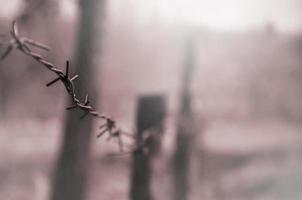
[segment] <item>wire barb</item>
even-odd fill
[[[59,76],[58,78],[57,78],[50,82],[45,85],[48,87],[60,80]]]
[[[6,49],[4,52],[1,56],[0,60],[4,60],[11,52],[13,50],[13,46],[10,44]]]
[[[32,40],[27,38],[23,38],[24,43],[25,43],[38,48],[43,50],[47,51],[51,50],[49,49],[51,48],[43,44]]]
[[[65,77],[69,77],[69,61],[66,61],[66,68],[65,73]]]
[[[77,108],[77,105],[75,103],[74,105],[67,107],[66,110],[69,110]]]

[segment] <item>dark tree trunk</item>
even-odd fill
[[[4,121],[6,118],[7,111],[10,106],[9,103],[10,92],[9,92],[11,88],[10,89],[11,83],[10,85],[9,74],[8,76],[5,69],[0,63],[0,95],[1,93],[0,100],[0,118],[1,122],[3,118]]]
[[[192,142],[192,135],[194,132],[193,114],[192,114],[190,90],[190,82],[192,78],[192,74],[194,65],[194,56],[193,41],[190,37],[188,42],[187,40],[186,58],[182,75],[182,85],[180,101],[180,110],[178,120],[178,127],[176,139],[176,148],[175,152],[173,156],[173,161],[174,193],[173,200],[184,200],[188,199],[189,185],[189,178],[190,158],[190,154]]]
[[[151,187],[151,179],[152,173],[151,164],[152,158],[158,151],[160,144],[160,135],[159,135],[162,131],[163,125],[163,121],[165,114],[165,107],[164,98],[161,96],[149,96],[145,97],[141,97],[139,100],[137,116],[137,136],[138,148],[133,154],[132,172],[131,183],[130,196],[132,200],[152,200]]]
[[[33,21],[33,18],[40,19],[44,21],[47,19],[47,21],[52,18],[58,13],[59,9],[59,1],[57,0],[25,0],[23,10],[22,8],[21,14],[19,14],[17,18],[20,23],[26,26],[28,26],[31,21]]]
[[[54,179],[51,200],[83,200],[85,197],[86,186],[90,159],[89,160],[92,131],[92,118],[88,116],[82,120],[78,119],[83,114],[76,111],[66,112],[66,118],[62,148],[58,159],[57,170]],[[97,30],[96,25],[98,17],[97,13],[103,11],[103,1],[93,0],[82,0],[80,3],[80,20],[77,50],[75,60],[75,72],[81,76],[75,83],[76,93],[82,95],[78,98],[85,97],[83,92],[88,93],[93,100],[94,106],[97,101],[95,77],[94,76],[96,71],[94,62],[93,62],[96,49],[96,38],[101,37]]]

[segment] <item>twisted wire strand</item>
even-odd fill
[[[73,81],[80,76],[76,75],[70,78],[69,69],[69,61],[66,62],[65,73],[60,69],[52,63],[48,61],[41,55],[32,51],[30,47],[31,46],[44,50],[49,51],[49,47],[45,45],[28,38],[24,37],[20,37],[16,21],[13,21],[12,26],[10,33],[11,37],[12,37],[7,43],[3,42],[0,43],[0,46],[7,45],[7,47],[4,52],[0,57],[0,61],[6,58],[10,54],[13,49],[17,49],[26,55],[32,58],[57,75],[57,78],[50,82],[45,85],[48,87],[60,80],[63,84],[72,101],[72,105],[66,108],[66,110],[78,109],[84,111],[84,114],[79,118],[82,119],[89,115],[98,118],[103,119],[104,123],[99,127],[101,131],[97,136],[98,137],[102,136],[103,134],[108,133],[110,137],[115,137],[121,142],[121,134],[116,134],[122,132],[116,126],[116,122],[110,117],[104,114],[101,114],[92,107],[89,103],[90,103],[88,93],[85,98],[83,102],[76,96],[75,89]],[[119,142],[120,147],[122,144]],[[4,37],[3,35],[0,36]]]

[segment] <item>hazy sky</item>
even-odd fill
[[[163,21],[172,23],[181,22],[205,25],[215,29],[224,30],[243,30],[262,26],[269,21],[275,23],[279,29],[293,31],[302,30],[302,0],[150,0],[108,0],[112,6],[120,7],[126,3],[131,3],[138,13],[138,16],[143,19],[155,13]],[[22,0],[0,0],[0,14],[5,15],[9,15],[18,8],[18,3]],[[70,5],[69,3],[63,3],[66,12],[71,12]],[[73,0],[60,0],[63,1],[75,1]]]
[[[148,11],[149,4],[153,4],[156,9],[160,10],[159,13],[165,20],[172,21],[183,21],[189,23],[206,25],[216,29],[227,30],[240,30],[248,28],[248,29],[262,26],[268,22],[273,22],[282,30],[302,30],[302,0],[154,0],[149,3],[146,1],[140,1],[141,7]],[[135,0],[130,1],[135,2]]]

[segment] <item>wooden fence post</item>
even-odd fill
[[[163,128],[163,122],[165,115],[165,104],[164,97],[160,95],[153,95],[151,96],[143,96],[139,98],[137,113],[137,120],[136,124],[137,128],[137,136],[138,147],[133,154],[131,183],[130,196],[132,200],[152,200],[151,187],[151,162],[152,156],[156,154],[159,150],[160,144],[160,134]]]

